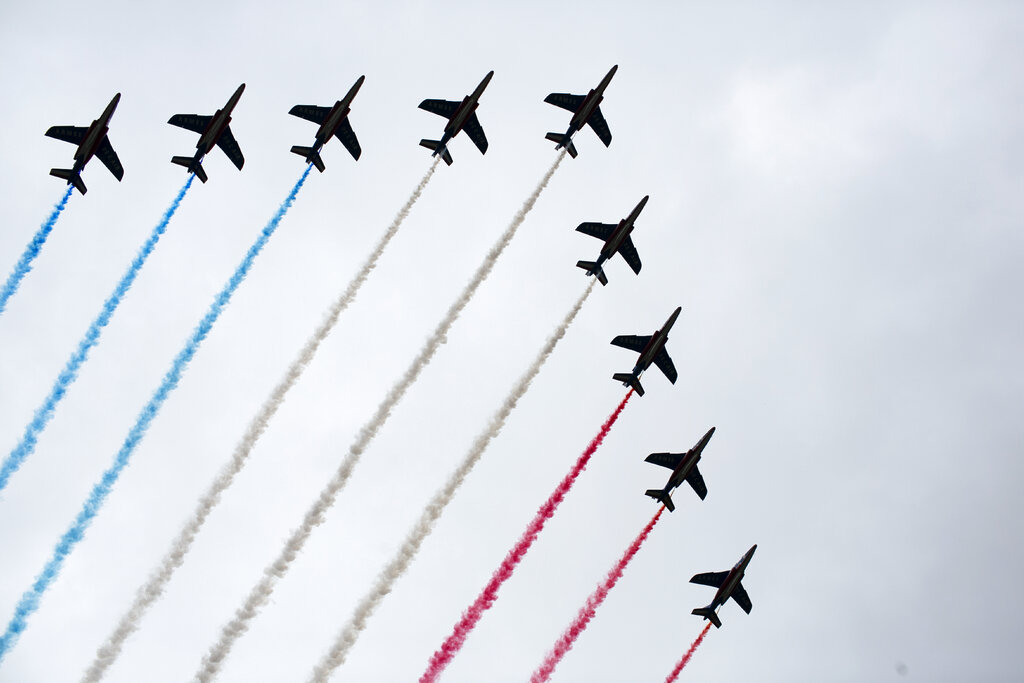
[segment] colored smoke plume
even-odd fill
[[[631,388],[615,410],[606,420],[598,433],[580,456],[570,471],[563,479],[555,490],[540,508],[517,543],[507,555],[486,586],[473,603],[465,612],[449,636],[433,655],[424,674],[419,679],[420,683],[433,683],[462,647],[466,639],[487,609],[492,606],[501,587],[510,577],[543,529],[546,521],[553,516],[557,508],[617,420],[633,393]]]
[[[65,208],[74,188],[70,183],[62,198],[54,207],[50,215],[35,234],[22,254],[0,292],[0,315],[4,311],[8,301],[17,291],[23,278],[30,272],[33,260],[37,257],[50,233],[55,225],[59,216]]]
[[[251,622],[270,598],[277,583],[286,573],[316,527],[323,522],[326,514],[347,482],[362,454],[387,420],[395,406],[429,363],[438,349],[445,340],[452,325],[491,271],[498,258],[510,242],[564,157],[564,151],[558,157],[487,255],[459,297],[452,305],[410,366],[391,389],[372,417],[363,427],[333,476],[306,513],[301,524],[286,541],[278,557],[264,569],[262,576],[232,618],[223,628],[216,642],[203,659],[195,678],[203,683],[207,683],[216,677],[234,644],[248,629]]]
[[[709,620],[701,632],[667,678],[665,683],[672,683],[676,681],[682,669],[686,666],[701,643],[711,628],[712,624]]]
[[[320,683],[326,682],[334,670],[343,664],[349,652],[378,606],[391,591],[396,581],[404,574],[444,510],[491,442],[500,432],[509,416],[573,321],[592,291],[596,280],[592,279],[584,292],[548,340],[530,367],[513,388],[498,411],[491,419],[486,429],[476,440],[464,459],[445,484],[428,503],[421,516],[392,560],[380,574],[371,590],[357,606],[349,622],[339,633],[333,645],[314,670],[310,680]]]
[[[581,633],[585,630],[610,591],[621,577],[625,569],[636,554],[658,521],[665,509],[662,505],[629,547],[604,580],[589,597],[575,619],[559,639],[541,666],[531,677],[531,683],[542,683],[548,680],[556,667],[566,653],[570,650]]]

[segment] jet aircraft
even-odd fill
[[[231,114],[245,87],[244,82],[236,90],[223,108],[218,110],[211,116],[191,114],[178,114],[171,117],[167,123],[201,134],[194,157],[179,156],[172,157],[172,163],[183,166],[196,175],[204,184],[209,179],[201,164],[205,155],[211,151],[214,145],[219,146],[238,169],[242,170],[244,159],[241,150],[230,130]]]
[[[313,147],[293,146],[290,151],[304,157],[306,162],[314,164],[320,173],[326,169],[319,153],[325,143],[333,136],[337,137],[356,160],[360,158],[361,148],[348,118],[352,101],[366,77],[361,75],[345,96],[332,107],[323,107],[311,105],[296,105],[288,113],[320,125],[318,126]]]
[[[581,223],[575,230],[606,241],[596,262],[582,260],[577,262],[576,266],[585,270],[588,276],[596,275],[602,285],[607,285],[607,278],[601,266],[606,261],[617,253],[621,254],[634,273],[639,274],[642,264],[630,236],[635,226],[635,221],[650,197],[646,195],[626,218],[622,219],[617,225],[588,222]]]
[[[78,145],[74,158],[74,163],[72,169],[63,169],[55,168],[50,170],[50,175],[66,180],[68,185],[74,185],[83,195],[88,191],[80,175],[88,162],[95,154],[119,182],[123,177],[123,168],[107,136],[110,120],[117,106],[121,95],[117,92],[98,119],[94,120],[89,127],[61,126],[53,126],[46,131],[46,136]]]
[[[649,489],[644,494],[664,504],[670,511],[674,511],[675,507],[670,495],[671,491],[685,482],[689,483],[701,500],[705,499],[707,490],[704,480],[697,467],[705,447],[716,430],[713,426],[688,452],[679,454],[667,453],[653,453],[646,457],[644,462],[649,462],[672,470],[669,480],[663,489]]]
[[[698,574],[691,578],[689,582],[719,588],[712,601],[707,607],[693,609],[692,614],[702,616],[712,622],[716,628],[720,628],[722,623],[715,610],[726,602],[731,597],[748,615],[752,608],[750,599],[741,583],[746,569],[757,547],[756,543],[743,556],[732,569],[727,571]]]
[[[421,139],[420,145],[433,150],[432,157],[440,154],[447,165],[451,165],[453,161],[447,146],[449,141],[461,131],[464,130],[483,155],[487,151],[488,144],[485,134],[475,112],[479,98],[493,76],[493,70],[487,74],[474,91],[460,102],[431,99],[425,99],[418,107],[449,119],[441,140]]]
[[[591,90],[586,96],[563,93],[550,93],[544,101],[574,113],[565,135],[552,132],[547,133],[546,138],[557,143],[556,150],[565,147],[573,159],[578,155],[572,140],[573,135],[588,123],[607,148],[610,144],[612,136],[599,106],[603,99],[603,93],[618,68],[614,65],[596,88]]]
[[[623,382],[623,386],[631,386],[641,397],[645,394],[639,380],[640,375],[653,363],[663,372],[670,382],[674,384],[677,378],[677,373],[673,363],[665,348],[669,331],[675,322],[682,308],[678,306],[663,327],[649,336],[627,335],[616,336],[610,343],[634,351],[640,354],[636,364],[630,373],[617,373],[613,375],[613,379]]]

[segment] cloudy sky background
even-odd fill
[[[550,91],[584,94],[619,63],[602,107],[615,139],[607,150],[588,129],[577,136],[578,160],[567,159],[434,360],[373,443],[328,517],[223,669],[222,681],[303,681],[412,524],[587,283],[575,260],[595,257],[601,243],[573,231],[580,221],[616,222],[649,193],[634,239],[645,266],[636,278],[618,257],[555,353],[334,680],[412,681],[624,392],[608,376],[631,368],[636,356],[607,344],[616,334],[649,334],[682,305],[668,348],[680,373],[675,387],[653,370],[578,484],[444,676],[445,681],[526,681],[597,583],[657,508],[642,491],[663,484],[668,472],[642,461],[652,451],[684,451],[712,424],[718,428],[700,465],[710,492],[704,503],[683,489],[553,681],[662,681],[702,627],[689,610],[708,603],[713,590],[685,583],[693,573],[726,569],[754,542],[760,545],[745,582],[755,608],[748,617],[730,603],[682,679],[740,681],[1020,680],[1022,546],[1022,286],[1024,12],[1013,3],[854,3],[826,8],[811,4],[567,3],[185,3],[5,4],[0,12],[4,213],[0,257],[4,277],[63,190],[47,169],[69,166],[74,147],[41,135],[52,124],[89,125],[116,91],[124,93],[109,136],[126,169],[120,185],[95,160],[21,290],[0,319],[0,440],[8,453],[98,309],[186,177],[169,157],[194,151],[195,135],[164,123],[174,113],[212,114],[241,82],[248,83],[231,127],[247,159],[241,174],[216,150],[205,163],[211,182],[194,186],[31,457],[0,497],[0,615],[6,621],[210,302],[304,168],[289,146],[311,142],[315,126],[286,114],[295,103],[329,106],[365,73],[350,119],[364,151],[357,164],[335,140],[323,150],[327,173],[313,175],[167,404],[101,513],[0,670],[0,681],[77,680],[230,453],[254,413],[430,165],[419,138],[439,136],[444,121],[415,107],[424,98],[461,99],[493,68],[478,114],[491,144],[485,157],[461,134],[452,145],[455,165],[440,168],[354,305],[346,312],[199,537],[191,555],[108,675],[111,681],[185,680],[335,468],[363,425],[556,156],[544,132],[565,130],[569,114],[541,101]]]

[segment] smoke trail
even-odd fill
[[[547,681],[565,654],[571,649],[579,635],[584,631],[611,590],[621,577],[626,567],[639,550],[666,508],[662,505],[629,547],[604,580],[589,597],[575,619],[559,639],[540,667],[531,677],[531,683],[543,683]]]
[[[424,674],[419,679],[420,683],[433,683],[462,647],[466,639],[487,609],[492,606],[503,583],[509,579],[516,567],[528,551],[542,530],[547,520],[551,518],[559,505],[619,417],[633,393],[631,388],[615,410],[606,420],[600,430],[556,489],[538,511],[519,540],[503,561],[481,593],[463,615],[441,647],[434,653]]]
[[[64,209],[74,188],[70,183],[62,198],[54,207],[50,215],[35,234],[21,256],[0,292],[0,315],[4,311],[7,303],[17,290],[22,280],[31,269],[31,264],[37,256],[56,223],[59,216]]]
[[[475,274],[399,381],[393,386],[368,423],[364,425],[336,472],[306,514],[300,527],[294,531],[283,547],[280,555],[264,570],[263,575],[229,623],[225,625],[216,643],[204,657],[196,678],[205,683],[215,678],[236,640],[248,630],[249,623],[269,599],[278,580],[282,578],[316,526],[320,524],[366,448],[386,421],[394,407],[430,361],[438,348],[444,341],[451,326],[493,268],[495,262],[509,243],[546,186],[565,155],[563,150],[487,255]]]
[[[313,359],[320,345],[330,333],[341,314],[355,298],[360,288],[374,268],[379,258],[422,193],[440,161],[437,157],[356,276],[329,309],[322,322],[309,339],[252,421],[229,461],[200,500],[192,519],[186,524],[159,566],[153,573],[147,583],[138,590],[134,601],[104,645],[97,652],[94,662],[84,675],[83,682],[94,683],[98,682],[119,655],[128,636],[135,631],[148,608],[160,597],[176,569],[180,567],[194,540],[207,518],[235,477],[244,467],[252,450],[289,392]]]
[[[583,294],[576,302],[560,325],[550,337],[533,363],[512,390],[485,430],[476,440],[462,462],[427,505],[421,516],[392,560],[380,574],[372,589],[357,606],[349,622],[339,633],[332,647],[313,671],[311,681],[326,682],[334,670],[343,664],[349,652],[378,606],[391,591],[395,582],[403,575],[444,510],[490,443],[500,432],[509,416],[573,321],[593,289],[596,280],[591,280]]]
[[[684,655],[667,678],[665,683],[672,683],[676,681],[681,671],[687,664],[709,631],[712,624],[709,621]]]
[[[239,285],[244,279],[256,258],[274,232],[307,178],[312,167],[310,163],[292,189],[285,201],[262,231],[228,282],[214,300],[209,309],[171,365],[161,384],[141,412],[110,467],[103,474],[71,526],[60,539],[52,556],[29,590],[24,593],[4,634],[0,638],[0,662],[26,627],[27,618],[36,611],[42,594],[56,578],[65,560],[77,543],[81,541],[92,520],[98,513],[107,496],[169,394],[177,385],[182,374]]]
[[[51,419],[58,403],[62,400],[68,388],[75,380],[82,365],[87,359],[90,349],[98,343],[100,335],[160,239],[193,181],[195,177],[191,174],[146,241],[140,248],[128,269],[104,304],[100,313],[90,326],[58,377],[45,401],[35,412],[33,418],[26,428],[21,440],[0,466],[0,492],[4,489],[13,473],[17,471],[26,458],[34,451],[39,435]],[[55,220],[60,204],[51,219]]]

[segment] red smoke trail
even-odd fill
[[[419,679],[420,683],[433,683],[462,647],[466,639],[486,610],[492,606],[497,597],[498,590],[511,575],[538,536],[547,520],[551,518],[559,505],[615,423],[633,393],[631,388],[613,413],[607,419],[598,433],[578,459],[574,466],[539,510],[517,543],[507,555],[486,586],[474,602],[464,613],[450,635],[432,657],[426,671]]]
[[[543,683],[548,680],[559,662],[572,647],[578,637],[586,628],[609,593],[623,574],[625,569],[649,535],[665,509],[663,504],[629,547],[604,580],[589,597],[573,622],[560,638],[541,666],[531,677],[531,683]]]
[[[686,665],[709,631],[712,624],[709,621],[690,647],[686,653],[675,667],[668,677],[665,683],[673,683],[678,677],[681,671]]]

